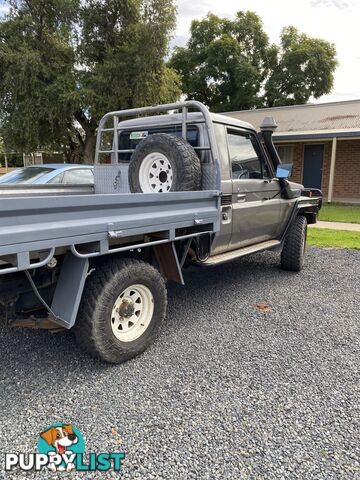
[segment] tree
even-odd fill
[[[324,40],[311,38],[304,34],[300,34],[295,27],[288,27],[283,30],[281,37],[281,45],[276,56],[272,71],[265,85],[265,103],[268,107],[281,105],[302,104],[307,103],[310,97],[318,98],[325,94],[330,93],[332,89],[334,80],[334,72],[337,65],[336,56],[336,50],[335,46]]]
[[[99,119],[106,111],[129,108],[176,100],[180,95],[178,75],[163,63],[167,52],[170,33],[175,26],[175,10],[171,0],[110,0],[106,1],[90,0],[81,10],[81,37],[78,50],[81,64],[88,66],[78,71],[79,84],[83,87],[80,91],[81,109],[76,112],[76,118],[86,133],[92,152],[95,140],[94,132]]]
[[[175,25],[175,12],[172,0],[26,0],[16,1],[12,0],[9,14],[0,24],[0,95],[4,99],[0,106],[0,118],[2,134],[7,145],[25,150],[32,150],[41,147],[64,149],[72,162],[83,158],[87,162],[93,161],[95,142],[95,131],[99,120],[106,111],[176,100],[180,95],[178,75],[164,63],[170,35]]]
[[[1,132],[8,149],[33,150],[41,146],[59,146],[65,141],[68,129],[72,127],[71,122],[72,103],[70,92],[75,91],[75,79],[73,67],[75,60],[75,53],[71,45],[72,27],[78,5],[76,0],[64,0],[56,2],[46,2],[39,0],[12,3],[10,14],[0,24],[0,112]]]
[[[2,167],[4,165],[5,161],[5,151],[3,141],[1,137],[0,138],[0,167]]]
[[[213,111],[226,111],[295,103],[306,103],[312,95],[316,98],[330,92],[333,85],[333,74],[337,64],[335,47],[326,41],[312,38],[300,33],[293,27],[284,28],[281,38],[281,47],[271,44],[258,15],[252,12],[238,12],[234,20],[218,17],[210,13],[202,20],[192,22],[190,38],[185,48],[176,47],[168,65],[180,72],[182,91],[190,98],[195,98],[205,102]]]

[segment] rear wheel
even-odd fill
[[[155,339],[165,315],[167,302],[165,282],[160,273],[153,267],[147,263],[133,259],[112,259],[99,266],[87,280],[77,321],[74,328],[78,343],[89,353],[111,363],[121,363],[143,352]]]
[[[307,231],[307,219],[303,216],[298,216],[291,226],[286,236],[281,255],[281,266],[284,270],[295,271],[299,271],[303,268]]]

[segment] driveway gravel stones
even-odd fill
[[[100,478],[119,478],[119,474],[109,473],[36,474],[16,471],[4,474],[4,452],[34,452],[39,432],[57,420],[73,422],[84,435],[87,451],[101,452],[126,450],[126,457],[120,479],[311,479],[331,480],[360,478],[359,345],[360,251],[308,249],[305,268],[301,274],[280,271],[278,254],[266,252],[224,265],[206,269],[197,268],[185,273],[186,287],[169,285],[169,306],[167,318],[158,341],[143,355],[122,365],[114,366],[103,364],[79,351],[70,333],[52,334],[40,331],[0,330],[0,478]],[[267,305],[266,309],[256,307],[263,302]]]

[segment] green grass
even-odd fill
[[[322,247],[338,248],[351,249],[360,249],[360,232],[347,231],[343,230],[326,229],[320,228],[312,227],[308,229],[307,244]]]
[[[319,220],[324,221],[342,222],[349,223],[360,223],[360,205],[348,204],[342,204],[336,203],[328,204],[324,203],[320,211],[319,216]]]

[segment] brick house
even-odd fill
[[[293,163],[294,168],[291,180],[304,184],[305,187],[320,188],[328,201],[353,202],[360,203],[360,100],[354,100],[332,103],[279,107],[227,113],[227,115],[246,121],[254,125],[258,130],[264,117],[269,116],[274,117],[278,127],[273,140],[284,163]]]

